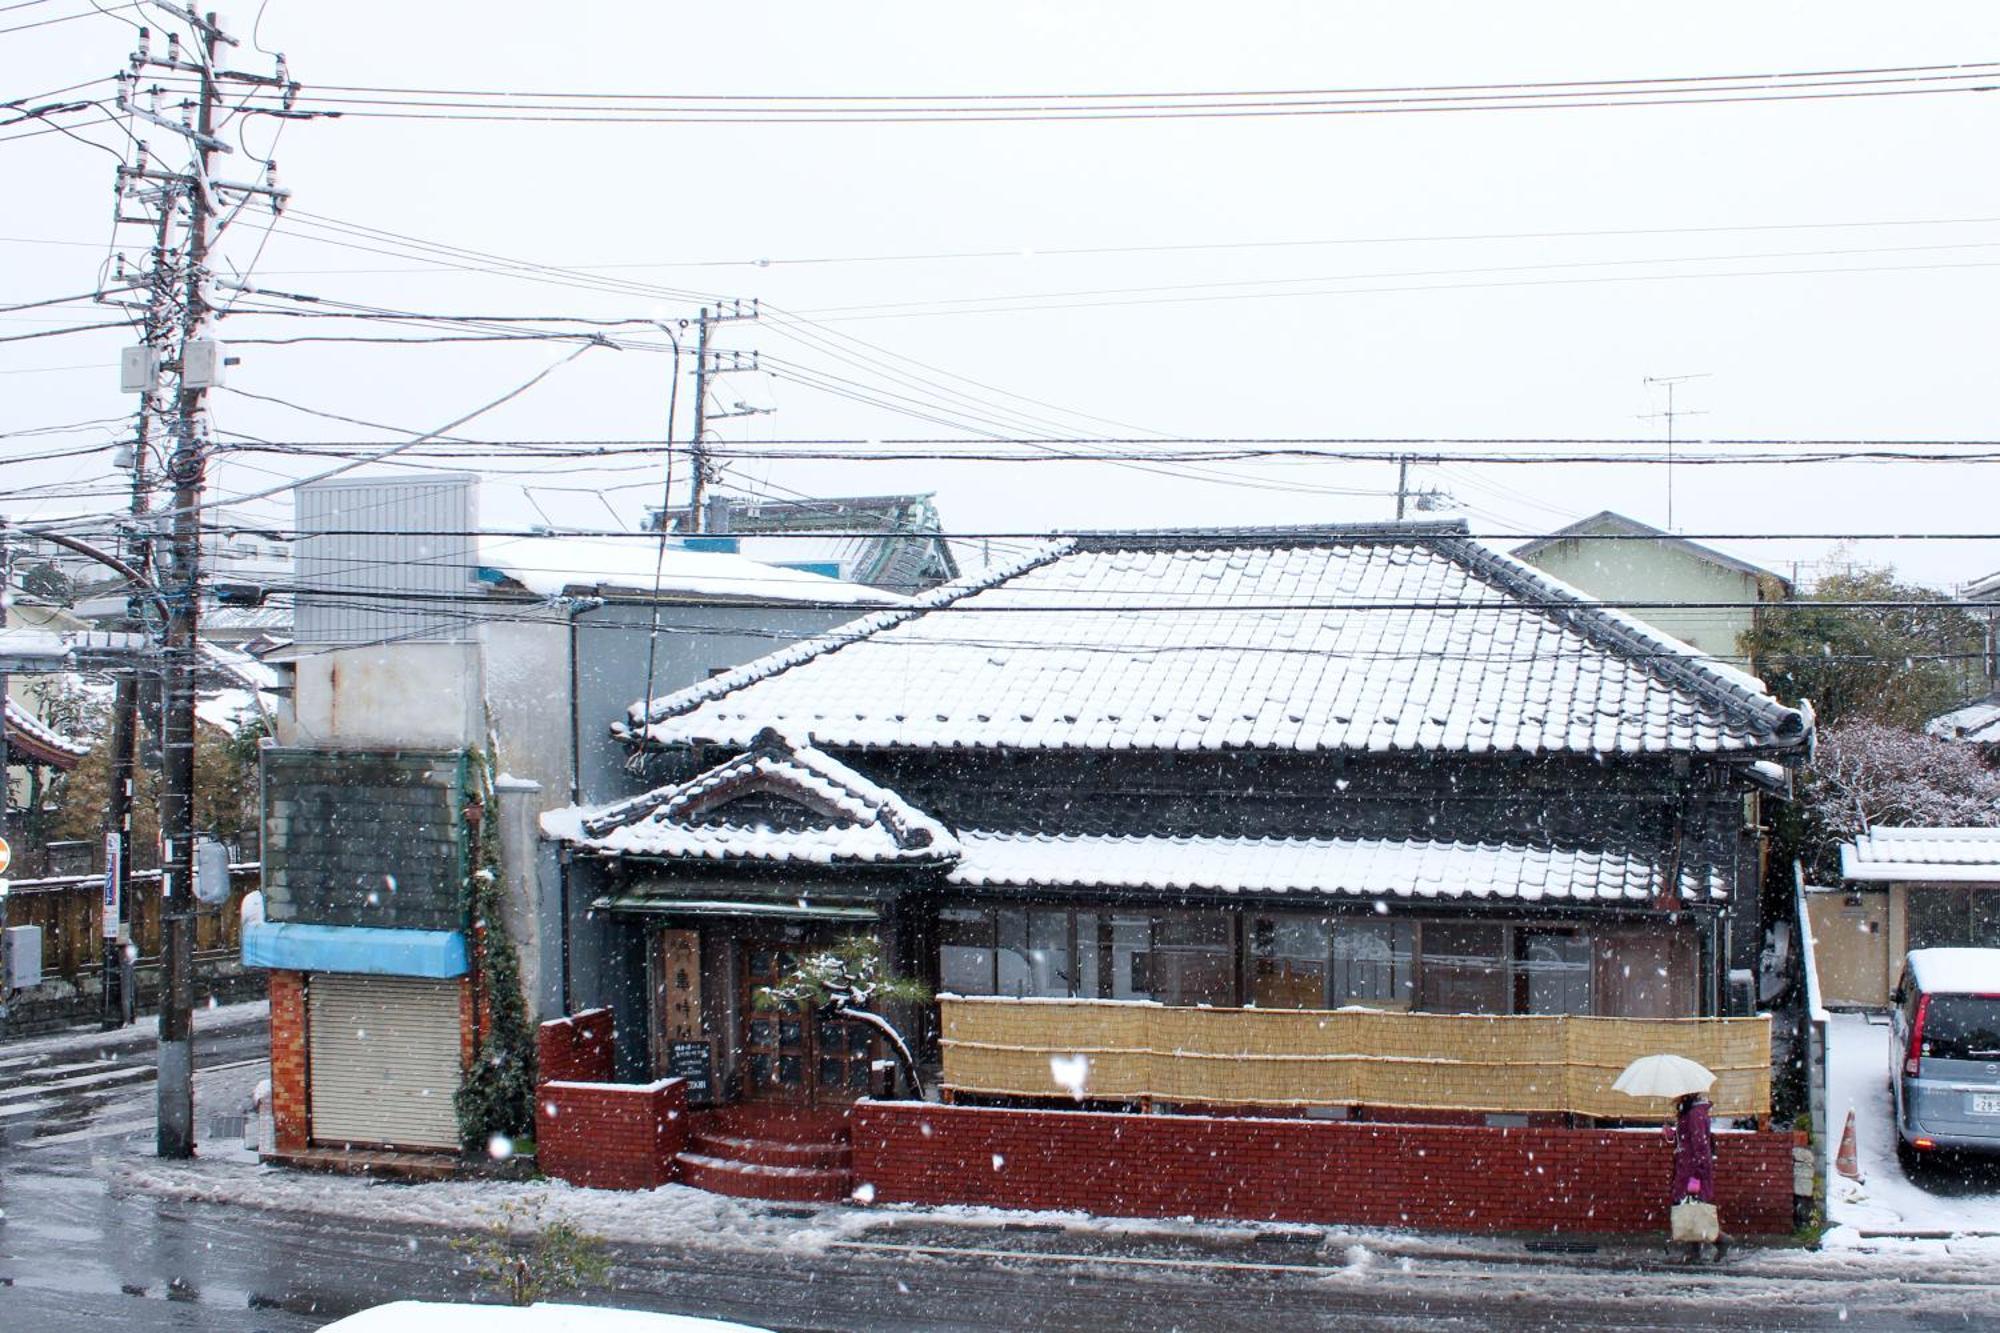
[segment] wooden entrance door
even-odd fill
[[[813,1016],[795,1007],[773,1009],[758,1005],[759,991],[778,983],[797,963],[803,945],[755,940],[744,945],[741,1008],[744,1025],[742,1091],[744,1098],[801,1105],[840,1105],[855,1100],[868,1092],[870,1065],[876,1053],[872,1032],[866,1026]]]

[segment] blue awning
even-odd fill
[[[317,924],[260,922],[245,924],[242,934],[242,963],[247,967],[313,972],[351,973],[426,978],[449,978],[463,975],[470,969],[467,943],[463,932],[330,926]]]

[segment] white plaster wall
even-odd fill
[[[408,643],[357,647],[310,654],[296,659],[293,703],[286,744],[357,749],[379,748],[448,749],[485,744],[479,651],[476,644]]]

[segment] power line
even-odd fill
[[[1947,65],[1748,75],[1706,75],[1677,78],[1273,92],[1128,94],[1098,93],[938,95],[725,95],[452,90],[346,86],[314,92],[312,103],[347,116],[412,120],[607,123],[846,124],[1044,122],[1091,120],[1210,119],[1698,105],[1912,95],[1960,91],[1990,91],[2000,76],[2000,64],[1980,62]]]

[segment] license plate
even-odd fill
[[[1972,1114],[1991,1115],[2000,1115],[2000,1094],[1977,1094],[1970,1096]]]

